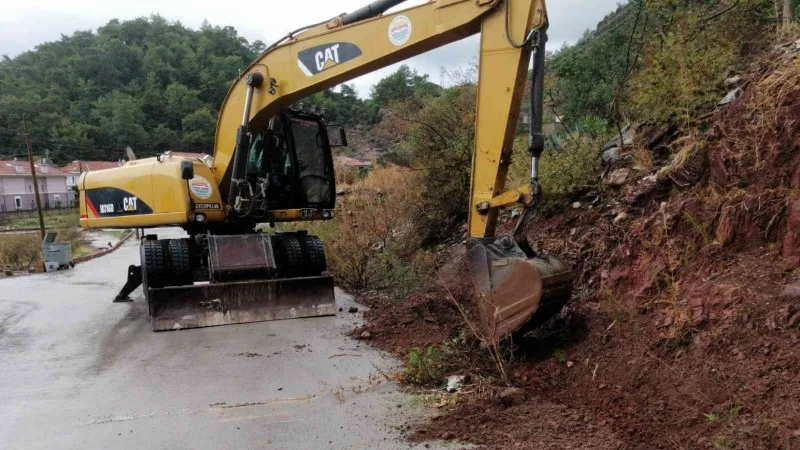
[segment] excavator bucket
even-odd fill
[[[469,272],[478,294],[478,308],[482,321],[483,331],[487,339],[496,342],[514,334],[523,334],[557,314],[569,299],[572,291],[573,272],[562,259],[552,255],[534,252],[525,242],[517,243],[509,236],[499,236],[495,238],[474,239],[466,255],[466,262]]]
[[[160,331],[307,317],[336,315],[337,310],[334,294],[333,278],[327,274],[323,276],[279,279],[238,281],[221,283],[211,283],[148,289],[148,301],[153,331]]]

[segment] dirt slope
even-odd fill
[[[800,448],[800,204],[800,50],[794,43],[778,48],[749,72],[743,96],[695,127],[677,132],[648,149],[661,164],[648,168],[631,167],[630,162],[609,168],[609,173],[624,166],[630,170],[622,186],[602,185],[575,198],[583,205],[529,226],[529,239],[539,247],[566,256],[577,268],[575,299],[562,317],[530,336],[508,358],[509,384],[523,389],[518,400],[509,402],[502,388],[482,375],[436,419],[411,433],[411,439],[455,438],[497,449],[650,449],[654,448],[775,449]],[[444,291],[435,289],[397,304],[375,295],[365,299],[375,307],[368,315],[368,324],[356,333],[368,330],[373,344],[403,356],[412,348],[437,345],[462,335],[462,318]],[[465,359],[479,375],[489,370],[477,363],[481,349],[467,346]],[[453,296],[468,298],[469,283],[463,279]],[[464,373],[465,365],[451,364],[442,373]]]

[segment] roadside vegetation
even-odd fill
[[[59,215],[44,215],[45,229],[59,229],[79,226],[79,218],[77,212]],[[13,230],[38,229],[39,225],[38,216],[34,215],[35,216],[27,218],[0,218],[0,229]]]

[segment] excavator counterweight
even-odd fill
[[[322,241],[304,231],[259,233],[256,225],[334,219],[336,189],[331,148],[347,143],[344,129],[327,123],[320,111],[293,107],[311,94],[472,35],[480,33],[480,49],[475,148],[471,171],[467,265],[478,292],[479,309],[495,340],[547,320],[568,301],[572,288],[572,271],[560,258],[533,250],[524,238],[522,219],[511,236],[494,235],[499,208],[522,204],[527,219],[542,195],[537,165],[543,149],[541,130],[543,72],[547,22],[544,0],[435,0],[404,10],[386,13],[403,0],[378,0],[362,8],[292,32],[268,48],[234,81],[222,104],[217,123],[213,160],[202,160],[166,153],[154,158],[132,160],[118,168],[84,174],[79,181],[81,225],[86,228],[151,228],[175,225],[184,229],[189,238],[162,239],[150,234],[141,241],[141,265],[129,267],[128,281],[114,301],[124,301],[142,283],[154,331],[334,314],[337,310]],[[505,182],[531,60],[533,64],[531,88],[530,183],[506,191]],[[339,136],[337,144],[329,138]]]

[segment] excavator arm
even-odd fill
[[[212,171],[229,205],[235,204],[237,180],[241,180],[250,136],[262,130],[279,111],[314,93],[480,32],[480,48],[475,155],[473,159],[469,227],[470,235],[477,238],[493,236],[498,208],[510,203],[532,201],[531,188],[526,186],[504,193],[505,180],[524,90],[531,52],[536,51],[535,66],[541,69],[544,56],[543,45],[546,39],[547,14],[543,0],[437,0],[392,14],[376,16],[402,0],[384,0],[302,31],[269,48],[240,75],[226,95],[218,120]],[[534,122],[541,122],[541,99],[534,99]],[[540,132],[534,127],[533,140],[541,141]]]

